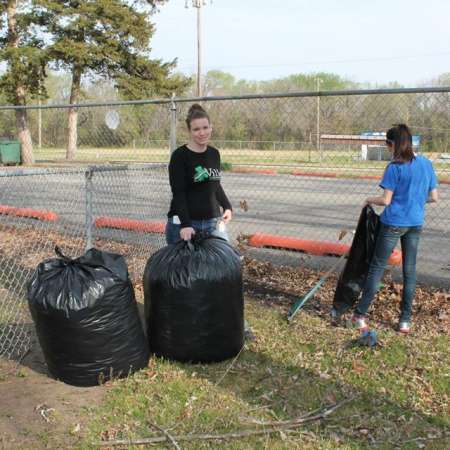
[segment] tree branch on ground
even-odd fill
[[[341,401],[321,411],[320,413],[313,415],[309,413],[294,419],[286,421],[270,422],[266,422],[271,424],[268,428],[262,429],[250,429],[221,434],[197,434],[175,435],[171,437],[175,440],[180,441],[211,440],[222,440],[239,439],[252,436],[261,435],[267,435],[281,432],[282,431],[295,429],[302,424],[314,421],[325,419],[343,405],[353,400],[355,398],[349,398]],[[150,438],[138,439],[130,439],[114,440],[97,442],[95,445],[102,447],[115,446],[151,445],[164,442],[171,439],[165,434],[164,436],[158,436]],[[259,425],[265,425],[265,423],[259,423]]]

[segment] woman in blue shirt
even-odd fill
[[[411,325],[412,306],[416,285],[416,259],[419,241],[425,214],[425,204],[438,201],[437,179],[431,162],[425,157],[414,154],[412,147],[412,136],[408,127],[402,123],[388,130],[386,137],[386,146],[392,154],[392,161],[388,165],[379,186],[384,190],[382,196],[366,198],[365,203],[386,207],[380,217],[381,224],[372,261],[370,265],[362,296],[356,308],[352,321],[355,327],[361,330],[368,328],[365,316],[376,293],[381,279],[386,268],[388,259],[400,238],[403,258],[402,264],[403,272],[403,289],[399,327],[400,332],[409,333]]]

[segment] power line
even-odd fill
[[[254,68],[262,68],[285,67],[297,67],[301,65],[316,64],[324,64],[337,63],[335,64],[350,63],[375,62],[380,61],[397,61],[411,59],[446,56],[446,55],[450,55],[450,51],[445,52],[410,55],[402,55],[387,57],[379,56],[381,57],[364,58],[362,57],[346,59],[299,61],[295,63],[260,64],[232,65],[216,65],[206,67],[209,69],[225,69]],[[178,69],[192,69],[194,66],[183,66]]]

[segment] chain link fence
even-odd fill
[[[364,139],[356,139],[366,132],[383,132],[394,123],[406,122],[420,139],[418,150],[437,160],[444,171],[450,144],[450,88],[398,89],[297,93],[232,97],[210,97],[199,99],[179,99],[80,105],[70,108],[66,105],[47,105],[27,108],[28,121],[34,147],[35,161],[66,161],[68,114],[75,110],[78,116],[76,161],[127,161],[164,162],[168,160],[170,141],[175,145],[185,142],[187,137],[184,120],[189,106],[195,101],[201,101],[210,113],[214,130],[214,143],[221,149],[223,161],[235,165],[250,165],[308,167],[312,170],[333,169],[337,172],[350,174],[368,170],[379,173],[385,165],[378,160],[381,153],[378,148],[383,140],[368,136]],[[19,108],[4,106],[0,108],[0,138],[12,138],[17,136],[15,129],[15,113]]]
[[[135,283],[141,280],[147,258],[165,242],[161,224],[157,224],[149,229],[148,224],[161,222],[166,212],[169,196],[169,187],[167,183],[167,170],[164,164],[106,167],[93,167],[70,169],[40,169],[0,170],[0,355],[16,359],[23,355],[30,345],[31,329],[26,300],[27,280],[40,261],[55,256],[56,245],[69,257],[78,257],[90,246],[122,254],[126,257],[131,277]]]
[[[229,230],[233,241],[248,244],[250,235],[263,234],[336,243],[340,230],[354,228],[364,199],[375,192],[386,163],[382,132],[394,123],[407,122],[421,143],[415,149],[433,160],[440,180],[441,203],[429,207],[418,263],[419,280],[438,285],[450,286],[450,254],[448,247],[450,228],[450,88],[296,94],[200,99],[210,114],[213,127],[214,144],[221,150],[224,187],[234,207],[234,217]],[[170,199],[167,168],[171,148],[187,141],[185,118],[188,107],[197,99],[172,100],[78,106],[77,150],[74,161],[66,161],[67,107],[49,106],[27,110],[36,161],[41,168],[20,169],[5,167],[0,173],[0,356],[19,357],[29,347],[30,329],[26,304],[26,282],[31,272],[41,260],[54,255],[54,246],[58,245],[70,256],[78,256],[89,246],[125,254],[133,280],[141,279],[146,259],[165,243],[163,230]],[[320,258],[302,256],[285,250],[248,247],[247,251],[252,255],[297,265],[308,263],[320,267]],[[14,108],[0,107],[0,137],[7,139],[16,138]]]

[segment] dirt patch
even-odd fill
[[[100,403],[109,385],[86,388],[74,387],[52,379],[47,373],[44,357],[34,335],[32,349],[24,358],[21,365],[0,359],[0,396],[1,400],[0,421],[0,448],[5,449],[30,448],[70,448],[83,436],[87,415],[84,408]]]

